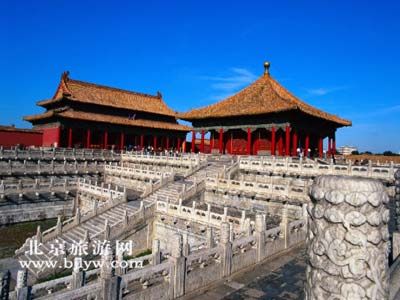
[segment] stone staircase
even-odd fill
[[[29,253],[31,241],[35,241],[36,237],[28,238],[20,249],[16,253],[20,261],[47,261],[45,260],[59,261],[61,257],[50,253],[53,246],[57,248],[59,243],[64,244],[67,251],[75,244],[85,240],[89,236],[89,240],[103,240],[104,236],[103,232],[107,223],[111,227],[122,220],[125,216],[125,212],[129,216],[131,216],[140,209],[127,204],[123,203],[109,209],[101,214],[95,216],[85,222],[83,222],[53,239],[47,242],[38,243],[38,248],[39,252],[43,252],[43,254],[33,254]],[[47,274],[46,270],[41,271],[32,266],[27,268],[37,277],[41,277],[43,274]]]
[[[57,260],[55,255],[48,254],[55,242],[65,243],[65,249],[70,249],[72,244],[86,240],[89,234],[90,240],[104,240],[104,232],[106,225],[111,227],[127,217],[133,216],[141,207],[140,201],[131,201],[118,204],[99,214],[83,222],[60,234],[55,238],[39,244],[38,249],[45,254],[36,255],[27,253],[29,249],[31,241],[38,238],[35,237],[27,239],[23,246],[15,252],[19,260],[31,261]],[[208,176],[221,176],[225,168],[229,167],[232,162],[231,158],[227,157],[225,158],[213,159],[211,158],[207,165],[188,177],[168,183],[141,200],[143,201],[143,207],[149,207],[159,201],[164,201],[177,202],[183,191],[193,186],[194,182],[199,182],[203,180]],[[31,266],[28,268],[36,278],[43,277],[44,274],[49,274],[42,270],[38,270]],[[113,236],[112,240],[119,237]]]

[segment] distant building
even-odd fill
[[[148,95],[76,80],[69,78],[69,72],[64,72],[62,76],[55,95],[50,99],[37,102],[37,105],[47,109],[44,113],[24,117],[24,120],[31,122],[34,128],[43,131],[43,146],[94,148],[110,149],[114,146],[118,149],[122,149],[126,146],[130,145],[142,148],[149,146],[156,148],[175,148],[180,149],[190,127],[178,124],[176,117],[177,113],[169,108],[163,100],[160,93],[156,95]]]
[[[16,128],[13,126],[4,126],[0,125],[0,146],[7,148],[12,147],[17,145],[24,146],[42,146],[42,131],[38,130],[28,129]]]
[[[328,156],[337,151],[335,137],[337,128],[352,125],[351,121],[346,120],[318,109],[302,101],[279,84],[269,73],[269,62],[264,64],[265,70],[264,74],[254,82],[234,95],[224,100],[201,108],[195,109],[179,115],[179,118],[191,122],[193,127],[192,136],[193,141],[197,132],[201,132],[201,141],[200,152],[204,152],[204,135],[210,132],[211,152],[244,155],[263,155],[296,156],[298,148],[302,149],[307,157],[310,150],[312,156],[323,156],[323,139],[328,138]],[[191,151],[194,151],[195,144],[193,142]]]
[[[338,152],[343,155],[348,155],[352,154],[353,151],[357,151],[358,153],[358,148],[353,146],[341,146],[338,148]]]

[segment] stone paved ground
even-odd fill
[[[306,265],[304,248],[298,248],[288,253],[257,266],[253,269],[235,275],[227,281],[219,284],[199,295],[189,298],[199,300],[211,299],[238,300],[246,299],[251,300],[255,299],[272,300],[304,300],[304,294],[303,290],[305,278],[305,269]]]

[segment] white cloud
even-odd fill
[[[201,79],[215,82],[210,86],[215,89],[220,90],[227,92],[234,92],[238,89],[247,85],[251,83],[257,79],[257,76],[251,72],[245,69],[241,68],[232,68],[230,76],[223,77],[207,76],[202,76]]]
[[[226,76],[201,76],[200,79],[205,80],[212,82],[210,86],[214,90],[218,91],[217,93],[209,96],[207,100],[216,101],[222,100],[232,95],[240,89],[254,82],[258,78],[253,73],[246,69],[240,68],[230,68],[230,75]]]
[[[339,86],[337,87],[328,88],[320,87],[322,88],[307,89],[307,88],[305,89],[308,95],[311,96],[323,96],[337,91],[349,89],[348,88],[347,86]]]

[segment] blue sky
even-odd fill
[[[330,1],[116,1],[5,1],[0,2],[0,89],[0,124],[13,124],[29,128],[29,123],[22,121],[21,116],[43,112],[41,108],[35,106],[36,101],[49,98],[54,94],[62,71],[69,70],[71,78],[154,94],[159,90],[170,107],[180,111],[209,104],[235,93],[263,74],[263,61],[271,61],[271,75],[301,99],[317,107],[353,121],[353,127],[337,130],[337,145],[356,145],[362,150],[380,152],[385,150],[400,151],[400,98],[399,83],[400,23],[399,19],[400,5],[397,1]]]

